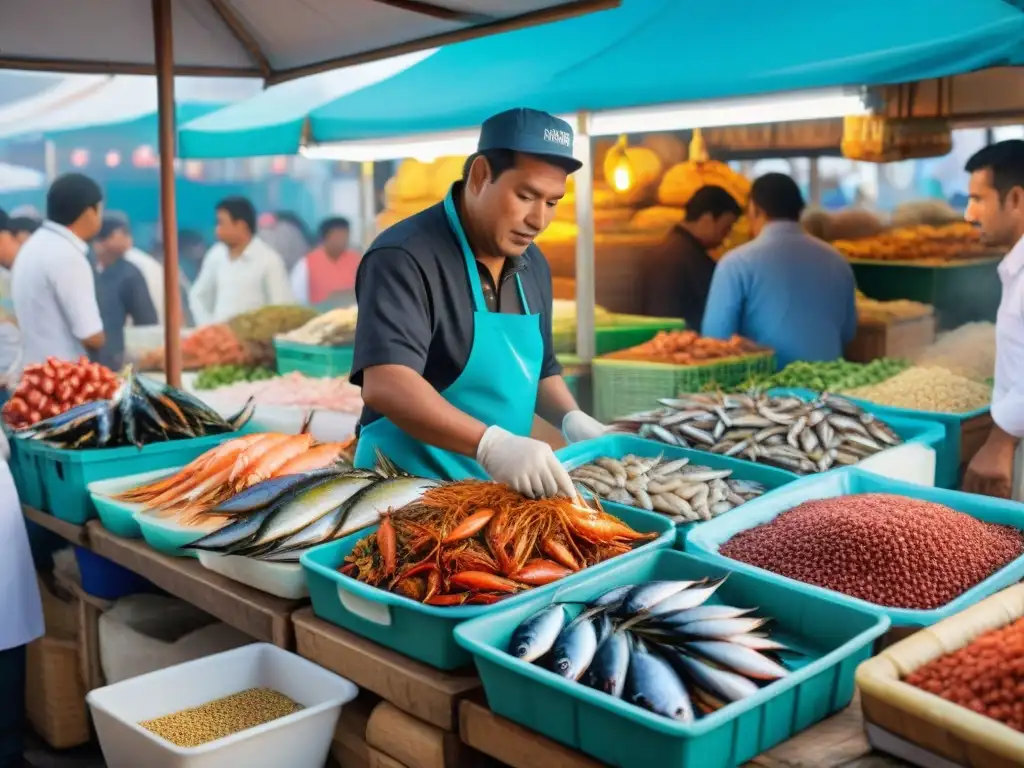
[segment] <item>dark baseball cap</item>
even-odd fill
[[[0,232],[7,231],[11,231],[10,218],[4,209],[0,208]]]
[[[546,112],[527,108],[516,108],[497,114],[487,119],[482,125],[477,151],[497,149],[509,150],[552,159],[559,166],[571,173],[579,169],[583,164],[573,156],[573,130],[569,123]]]

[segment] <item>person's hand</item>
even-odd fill
[[[962,487],[964,491],[992,497],[1010,499],[1012,494],[1012,482],[1016,443],[990,437],[972,459],[966,471]]]
[[[568,443],[575,443],[599,437],[607,432],[607,426],[580,410],[575,410],[566,414],[562,422],[562,433]]]
[[[571,498],[575,496],[575,488],[566,470],[559,462],[548,444],[531,438],[517,436],[495,425],[488,428],[479,442],[476,459],[494,481],[508,485],[514,490],[528,497],[535,498],[563,495]]]

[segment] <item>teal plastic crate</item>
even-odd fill
[[[153,471],[171,466],[184,466],[206,451],[247,431],[151,444],[139,449],[133,446],[100,449],[70,450],[54,448],[37,441],[18,440],[18,450],[28,447],[27,453],[35,458],[40,473],[43,489],[40,509],[53,514],[61,520],[80,525],[95,517],[96,511],[88,490],[88,484],[94,481]]]
[[[918,411],[881,405],[868,401],[841,395],[891,425],[905,440],[929,444],[936,451],[936,464],[935,485],[941,488],[951,489],[958,488],[961,446],[961,432],[965,422],[989,412],[988,407],[962,414],[950,414]],[[791,394],[806,399],[813,399],[818,394],[810,390],[794,388],[779,388],[770,390],[771,395]],[[898,429],[899,424],[915,432],[914,438],[909,439]],[[932,429],[924,430],[921,425],[931,425]]]
[[[123,538],[136,539],[142,538],[142,531],[135,518],[135,513],[144,509],[144,505],[139,503],[130,503],[116,500],[111,497],[133,488],[170,476],[178,472],[183,467],[173,467],[132,475],[91,482],[86,486],[101,523],[108,531]]]
[[[716,469],[728,469],[733,471],[733,478],[761,483],[769,491],[799,479],[798,475],[784,470],[739,459],[660,443],[631,435],[610,434],[594,439],[574,444],[556,451],[556,456],[566,469],[571,471],[600,457],[621,458],[630,454],[646,457],[662,456],[666,460],[688,458],[692,464],[706,466]],[[686,531],[701,522],[677,524],[677,547],[681,549]],[[624,505],[601,501],[610,513],[620,516]],[[740,507],[724,514],[734,514],[744,507]]]
[[[929,610],[916,610],[880,606],[851,596],[801,582],[725,557],[719,553],[720,546],[741,532],[766,523],[803,502],[851,494],[868,493],[896,494],[941,504],[987,522],[1007,525],[1024,530],[1024,507],[1020,503],[894,481],[852,467],[803,479],[746,504],[746,515],[713,520],[687,533],[684,550],[735,570],[754,575],[766,580],[790,586],[805,596],[825,599],[887,616],[894,626],[925,627],[954,615],[1003,588],[1024,578],[1024,555],[1011,562],[943,607]]]
[[[446,607],[430,606],[366,584],[340,574],[337,569],[359,541],[377,529],[374,525],[334,542],[317,547],[302,555],[300,562],[306,574],[313,610],[318,617],[434,667],[445,670],[457,669],[471,663],[470,655],[455,642],[452,631],[459,623],[493,610],[494,606],[466,606]],[[623,507],[621,519],[637,531],[659,533],[658,539],[643,544],[632,551],[543,587],[535,588],[503,600],[501,604],[518,604],[534,595],[553,592],[562,586],[590,574],[602,573],[619,561],[631,559],[648,550],[670,548],[675,542],[674,525],[664,516]]]
[[[626,768],[731,768],[742,764],[847,706],[853,697],[856,666],[871,656],[873,643],[890,625],[884,616],[816,596],[806,596],[786,585],[774,583],[681,553],[660,551],[619,563],[603,573],[582,578],[553,594],[537,595],[514,606],[497,606],[489,614],[456,627],[456,641],[473,655],[491,709],[495,713],[611,765]],[[758,608],[758,615],[772,617],[772,635],[803,655],[784,660],[792,674],[767,686],[755,695],[684,725],[515,658],[506,652],[513,630],[527,617],[552,602],[586,602],[617,586],[653,580],[716,578],[729,575],[710,602]]]
[[[347,376],[351,369],[354,350],[353,346],[317,346],[294,343],[275,339],[274,344],[276,359],[276,369],[279,374],[286,374],[294,371],[309,377],[324,378]]]
[[[34,508],[42,510],[45,503],[44,487],[42,477],[42,454],[37,443],[14,438],[8,434],[11,456],[9,466],[21,503]]]

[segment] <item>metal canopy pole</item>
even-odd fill
[[[167,382],[174,387],[181,387],[180,331],[182,323],[182,311],[179,288],[179,272],[174,163],[175,153],[174,54],[173,43],[171,0],[152,0],[155,60],[157,73],[159,137],[161,217],[164,249],[165,337],[165,366]]]
[[[363,161],[360,165],[359,194],[360,210],[361,248],[364,253],[368,249],[374,238],[374,232],[376,225],[376,201],[375,164],[371,161]]]
[[[595,353],[596,346],[595,315],[596,292],[594,248],[595,233],[594,229],[593,184],[594,171],[592,161],[589,113],[580,111],[577,116],[576,140],[574,146],[574,155],[584,164],[574,177],[577,232],[575,259],[575,287],[577,336],[576,341],[576,353],[583,365],[589,365]]]

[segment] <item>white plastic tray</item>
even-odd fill
[[[209,570],[236,581],[276,596],[288,599],[300,599],[309,596],[308,587],[301,564],[267,562],[235,555],[222,555],[210,552],[196,551],[200,563]]]
[[[931,487],[935,486],[936,462],[936,454],[934,448],[918,443],[906,443],[880,452],[859,462],[856,467],[890,479]]]
[[[107,768],[224,768],[229,765],[250,768],[321,768],[325,764],[341,708],[359,693],[355,684],[305,659],[271,645],[259,643],[210,656],[93,690],[87,697]],[[305,707],[299,712],[194,748],[177,747],[138,725],[143,721],[194,707],[256,686],[277,690]]]

